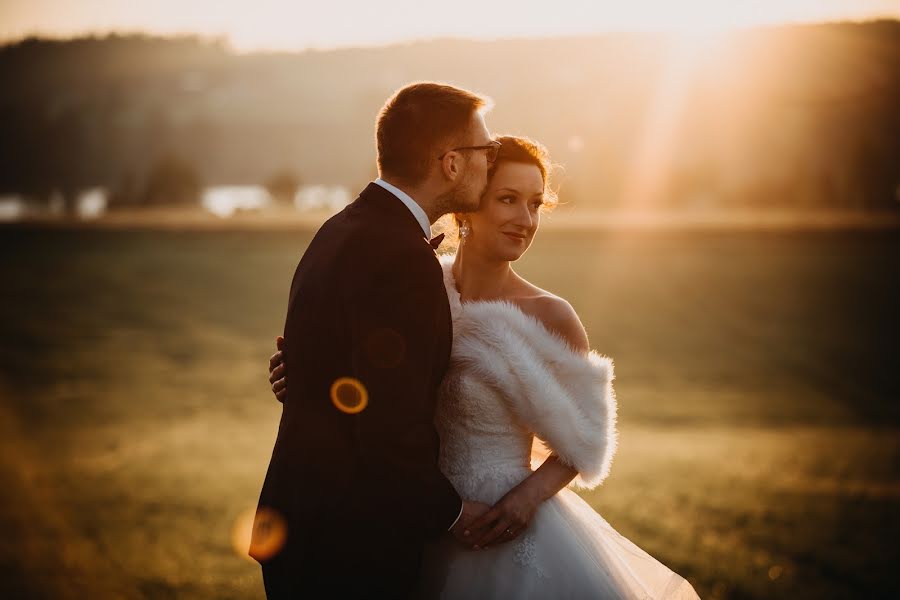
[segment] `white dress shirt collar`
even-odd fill
[[[407,194],[398,188],[378,177],[374,182],[376,184],[395,195],[411,212],[421,226],[426,237],[429,241],[431,238],[431,226],[428,218],[425,212],[415,200]]]

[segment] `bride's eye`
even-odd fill
[[[510,204],[514,201],[515,197],[511,195],[505,195],[498,198],[500,202],[502,202],[506,204]]]
[[[539,200],[532,203],[532,210],[538,211],[540,208],[544,203],[543,200]]]

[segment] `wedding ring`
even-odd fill
[[[506,532],[509,536],[510,535],[512,534],[511,530],[508,528],[507,527]]]

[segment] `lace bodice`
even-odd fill
[[[451,363],[439,396],[436,414],[436,424],[441,440],[440,468],[463,497],[492,504],[500,499],[484,488],[486,481],[490,480],[489,490],[495,490],[502,481],[504,489],[511,488],[530,474],[530,461],[533,433],[518,424],[498,396],[498,391],[459,363]]]
[[[440,468],[463,497],[488,503],[500,500],[488,491],[498,489],[500,482],[508,490],[531,473],[530,465],[533,433],[516,419],[503,395],[506,391],[495,385],[465,356],[457,353],[451,355],[451,362],[440,389],[436,411],[436,424],[441,440]],[[452,257],[442,257],[446,287],[454,325],[455,339],[464,334],[459,324],[466,309],[461,303],[451,269]]]

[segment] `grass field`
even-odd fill
[[[896,540],[900,532],[900,353],[900,232],[668,232],[607,230],[601,233],[545,231],[517,268],[534,282],[571,300],[588,329],[593,347],[616,360],[621,440],[612,474],[601,488],[585,496],[621,533],[688,578],[703,598],[899,598]],[[283,321],[290,277],[310,234],[285,232],[100,231],[11,227],[0,229],[0,487],[0,598],[261,598],[263,593],[259,567],[233,549],[232,532],[243,513],[255,506],[282,409],[268,391],[266,362]]]

